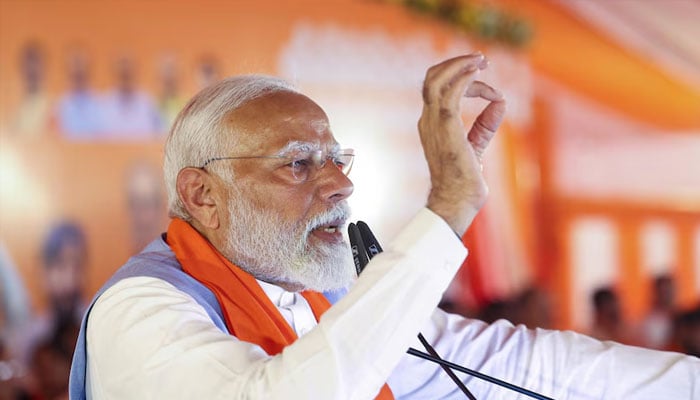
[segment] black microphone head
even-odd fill
[[[369,259],[364,246],[360,232],[356,225],[353,223],[348,224],[348,235],[350,243],[354,264],[355,264],[356,272],[358,276],[362,271],[369,261]]]
[[[381,246],[369,227],[366,223],[362,221],[358,221],[357,224],[361,237],[368,255],[369,259],[382,252],[383,250]]]

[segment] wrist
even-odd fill
[[[441,202],[433,202],[429,201],[426,207],[441,218],[447,223],[460,239],[465,233],[478,213],[479,209],[470,205],[462,206],[455,206],[455,203],[449,204],[450,203],[445,204]]]

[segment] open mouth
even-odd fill
[[[312,229],[311,234],[320,239],[324,241],[331,242],[339,242],[343,240],[342,233],[342,229],[345,223],[345,221],[341,219],[335,220],[325,224],[319,225]]]
[[[336,233],[341,228],[337,225],[333,225],[329,226],[325,226],[317,228],[318,229],[322,230],[323,232],[330,233]]]

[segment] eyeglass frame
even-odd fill
[[[326,165],[327,161],[341,155],[344,156],[350,156],[349,166],[346,171],[342,168],[338,169],[346,176],[348,176],[354,164],[354,149],[348,148],[330,152],[328,152],[324,158],[323,156],[323,150],[318,149],[304,152],[311,155],[316,174]],[[205,160],[199,168],[204,170],[211,162],[225,160],[252,159],[286,159],[294,161],[295,157],[285,154],[278,154],[280,155],[242,156],[226,156],[212,157]],[[315,175],[313,179],[308,178],[303,180],[297,179],[293,172],[292,173],[296,182],[306,182],[314,180],[316,175]],[[317,157],[313,157],[314,154],[318,155]],[[338,166],[335,162],[334,160],[334,165]]]

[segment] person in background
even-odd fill
[[[87,241],[82,228],[76,223],[69,221],[61,221],[50,228],[41,247],[42,275],[47,307],[45,311],[36,314],[23,330],[23,339],[16,349],[23,371],[28,372],[23,379],[23,386],[32,399],[59,399],[66,395],[70,362],[79,330],[81,320],[86,308],[84,292],[84,282],[87,259]]]
[[[128,166],[125,176],[125,183],[132,248],[133,252],[139,252],[155,237],[167,227],[167,207],[164,190],[161,170],[146,160],[137,160]]]
[[[670,350],[677,351],[700,358],[700,303],[693,308],[683,311],[677,313],[674,320],[670,343]]]
[[[68,390],[71,360],[74,346],[79,330],[79,323],[72,319],[65,319],[58,322],[51,334],[41,340],[34,348],[31,357],[27,388],[33,400],[67,400],[69,396]]]
[[[50,340],[58,330],[66,331],[62,328],[79,325],[86,307],[84,284],[87,260],[87,243],[85,235],[81,227],[72,221],[61,221],[50,229],[42,247],[42,258],[43,286],[45,291],[47,310],[35,316],[30,328],[31,336],[28,354],[33,354],[33,348],[39,344]]]
[[[52,321],[52,327],[58,326],[63,321],[80,321],[85,310],[84,283],[87,260],[87,243],[85,235],[81,227],[74,222],[66,221],[58,224],[51,229],[44,244],[42,253],[44,272],[44,279],[49,309],[49,316]]]
[[[19,365],[17,360],[12,356],[8,345],[4,342],[2,337],[0,337],[0,400],[21,400],[30,399],[29,394],[26,389],[27,385],[23,370]]]
[[[31,316],[30,305],[25,286],[10,256],[3,243],[0,241],[0,337],[10,349],[17,349],[22,347],[19,343],[23,342],[24,333],[29,323]],[[19,355],[11,353],[14,358]]]
[[[479,310],[477,314],[477,319],[481,320],[488,323],[492,323],[500,320],[513,321],[514,319],[516,307],[511,299],[494,299],[485,303]]]
[[[619,299],[615,290],[609,287],[603,287],[595,290],[591,297],[594,315],[593,318],[593,324],[589,332],[590,336],[602,341],[614,341],[626,344],[638,344],[638,340],[633,336],[624,320],[621,310]]]
[[[98,95],[92,90],[90,82],[91,78],[90,61],[85,50],[77,46],[70,49],[67,56],[66,69],[69,86],[67,91],[59,100],[57,108],[57,124],[60,134],[70,140],[96,139],[103,129],[102,124],[101,111]]]
[[[4,245],[0,241],[0,400],[16,400],[26,398],[25,387],[26,373],[27,367],[22,350],[27,348],[27,334],[29,327],[30,315],[30,307],[25,287]]]
[[[137,140],[156,139],[162,136],[163,127],[157,107],[151,95],[137,87],[137,80],[136,67],[133,59],[127,56],[122,56],[117,59],[114,65],[115,88],[104,95],[101,107],[103,137],[108,140]]]
[[[206,54],[201,56],[196,66],[195,73],[195,80],[197,86],[200,90],[217,82],[221,79],[221,74],[219,62],[216,57],[210,54]]]
[[[513,304],[516,309],[514,323],[519,324],[523,324],[530,328],[540,328],[551,329],[554,327],[552,313],[552,308],[550,299],[546,292],[536,286],[531,286],[522,291],[515,299]]]
[[[652,300],[652,305],[651,309],[641,324],[642,344],[647,347],[659,349],[664,349],[668,347],[671,337],[673,326],[673,320],[675,312],[675,285],[673,279],[670,275],[657,276],[653,281]]]
[[[167,133],[179,112],[186,103],[186,98],[182,97],[180,93],[178,68],[174,54],[167,54],[162,59],[160,67],[160,92],[158,104],[163,128]]]
[[[51,101],[45,89],[46,71],[46,54],[44,49],[37,41],[30,41],[21,49],[19,57],[19,65],[23,91],[19,106],[15,111],[14,117],[10,128],[18,136],[29,138],[40,137],[46,134],[50,126],[50,107]]]

